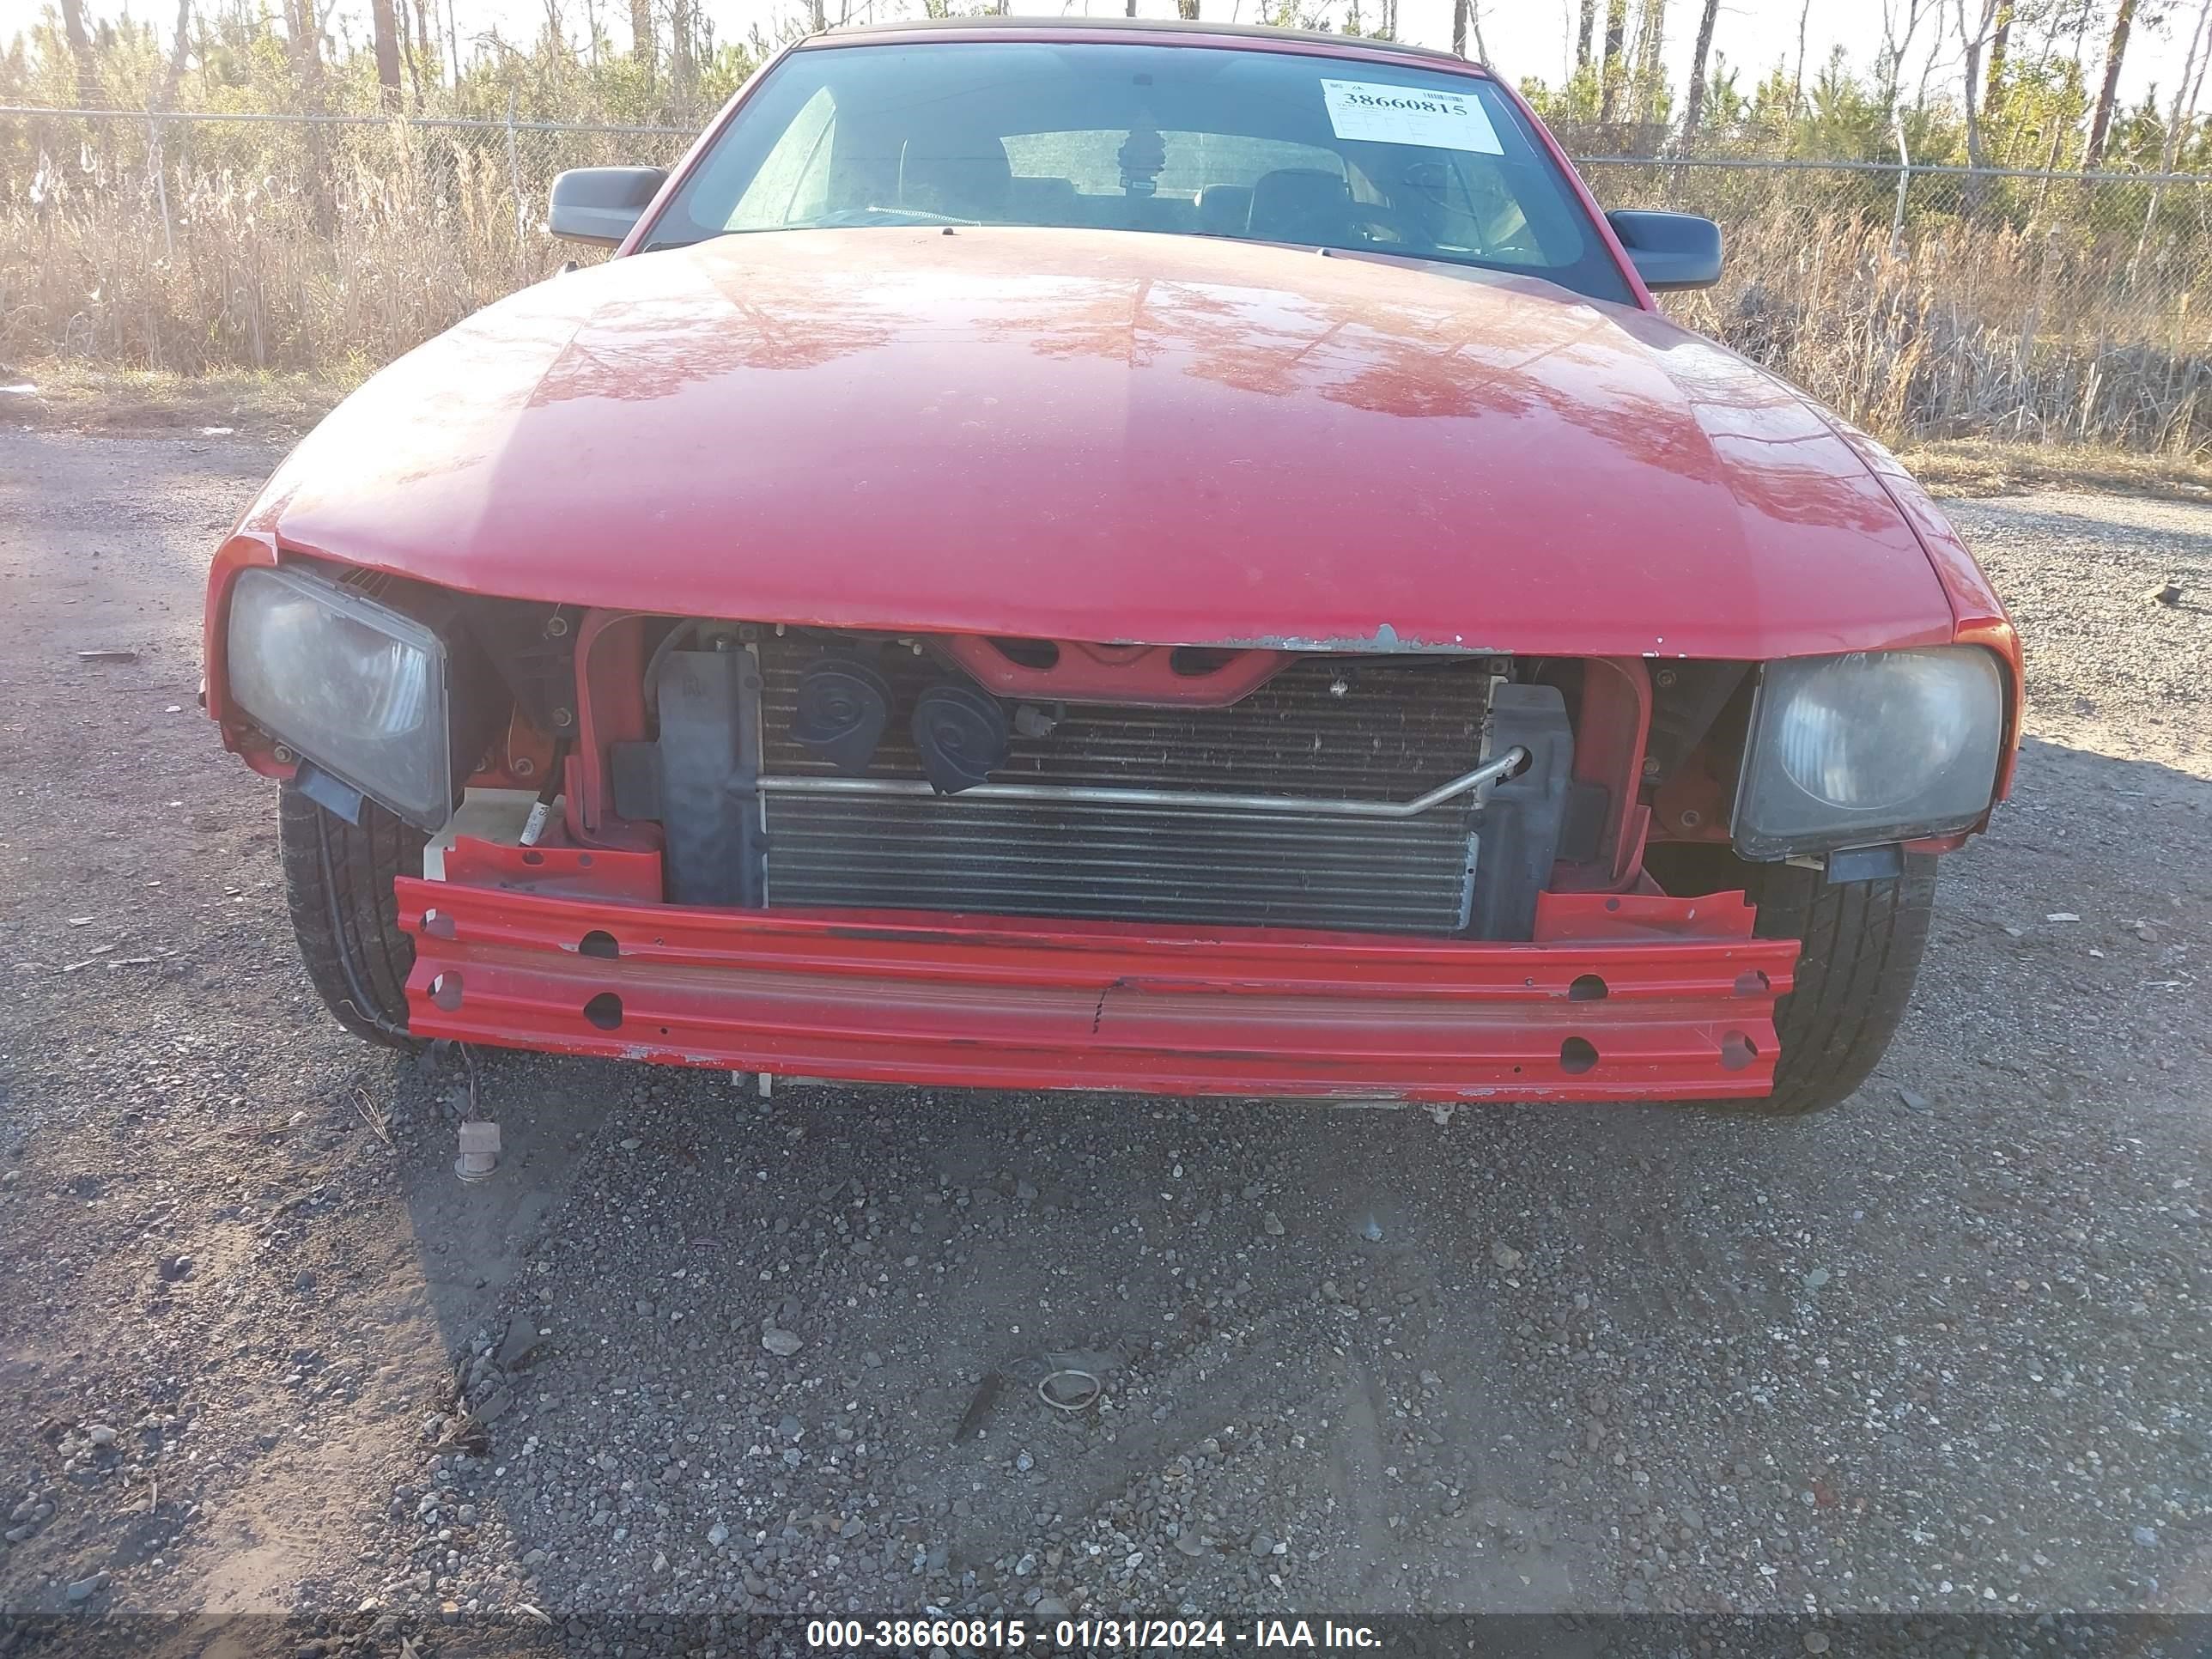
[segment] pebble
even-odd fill
[[[1262,1215],[1262,1230],[1267,1236],[1280,1237],[1285,1233],[1285,1226],[1277,1212],[1269,1210]]]
[[[1831,1644],[1830,1639],[1823,1632],[1811,1631],[1805,1633],[1802,1642],[1807,1652],[1814,1655],[1825,1654],[1828,1651]]]
[[[1498,1267],[1510,1272],[1519,1267],[1525,1259],[1521,1251],[1502,1242],[1493,1244],[1492,1258]]]
[[[771,1326],[763,1332],[761,1340],[761,1346],[772,1355],[780,1358],[789,1358],[798,1353],[805,1346],[802,1339],[794,1334],[777,1327]]]
[[[522,1365],[535,1352],[541,1340],[536,1319],[526,1313],[519,1312],[512,1316],[494,1358],[496,1364],[503,1370],[512,1370]]]
[[[729,1528],[725,1523],[718,1520],[708,1528],[706,1537],[710,1546],[718,1548],[724,1545],[730,1536]]]
[[[67,1600],[73,1603],[81,1602],[88,1599],[107,1585],[111,1575],[104,1570],[88,1577],[68,1583],[66,1590]]]
[[[2157,1547],[2160,1542],[2160,1535],[2156,1529],[2148,1526],[2137,1525],[2132,1528],[2131,1536],[2136,1545],[2146,1549]]]

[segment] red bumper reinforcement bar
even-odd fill
[[[1777,1053],[1774,1000],[1790,990],[1797,943],[1751,938],[1752,909],[1739,893],[1681,901],[1643,895],[1545,895],[1534,943],[1504,945],[1237,928],[1164,934],[1138,925],[857,911],[735,913],[529,891],[528,883],[399,880],[399,909],[418,952],[408,985],[410,1028],[422,1036],[794,1076],[957,1086],[1324,1098],[1592,1100],[1758,1097],[1770,1091]]]

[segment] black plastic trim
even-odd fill
[[[1500,753],[1516,745],[1526,749],[1531,758],[1522,771],[1494,787],[1481,811],[1473,933],[1482,939],[1524,940],[1533,936],[1537,896],[1548,886],[1562,842],[1571,781],[1573,736],[1563,693],[1556,686],[1508,684],[1494,689],[1490,701],[1490,753]]]

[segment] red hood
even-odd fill
[[[1853,449],[1796,392],[1719,348],[1644,312],[1582,301],[1542,283],[1195,237],[1041,230],[882,228],[738,235],[560,276],[493,306],[378,374],[300,446],[247,518],[293,547],[479,592],[584,605],[780,621],[1110,641],[1762,657],[1948,640],[1953,615],[1920,542]]]

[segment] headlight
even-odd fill
[[[448,653],[441,635],[421,622],[348,589],[292,569],[270,568],[243,572],[232,590],[227,637],[227,675],[230,700],[261,728],[326,771],[420,828],[435,830],[452,815],[457,783],[452,733]]]
[[[1955,831],[1978,820],[1992,799],[2002,736],[2004,694],[1996,659],[1979,647],[1951,647],[1781,660],[1765,665],[1755,702],[1734,817],[1734,845],[1747,858],[1769,860]]]

